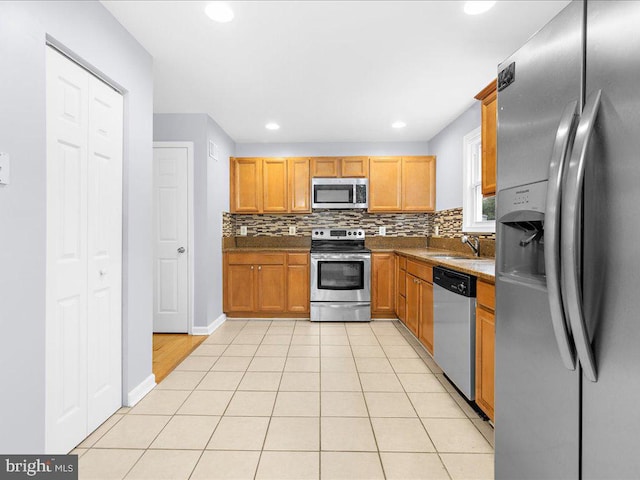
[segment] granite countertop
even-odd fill
[[[223,248],[222,252],[268,252],[280,252],[309,253],[311,249],[308,247],[250,247],[229,247]]]
[[[477,257],[462,255],[458,252],[431,248],[402,248],[398,249],[383,249],[387,252],[392,251],[420,261],[425,261],[436,266],[441,266],[472,275],[491,283],[495,283],[495,258],[491,257]],[[448,255],[465,258],[447,259],[433,257],[440,255]],[[374,249],[375,253],[383,250]]]

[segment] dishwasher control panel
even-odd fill
[[[476,277],[474,276],[447,269],[442,267],[433,267],[433,282],[447,290],[466,297],[475,298],[476,296]]]

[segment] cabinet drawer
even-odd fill
[[[284,265],[285,261],[285,254],[273,253],[274,254],[251,253],[228,253],[228,264],[248,264],[271,265],[269,264],[278,265]]]
[[[407,273],[411,274],[429,283],[433,283],[432,274],[432,267],[429,265],[423,263],[419,263],[408,259],[407,264]]]
[[[399,266],[400,270],[406,270],[407,261],[406,257],[400,256],[398,258]]]
[[[309,257],[308,254],[304,253],[296,253],[294,254],[288,254],[288,264],[291,265],[307,265],[309,261]]]
[[[482,281],[477,281],[477,303],[485,308],[490,310],[495,311],[495,286],[486,282]]]

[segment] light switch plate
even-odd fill
[[[379,235],[382,236],[386,236],[386,227],[384,226],[380,226],[379,229]]]
[[[292,235],[296,235],[296,226],[289,226],[289,235],[294,236]]]
[[[240,235],[242,236],[246,236],[247,234],[247,227],[245,226],[241,226],[240,229]]]
[[[10,182],[10,159],[7,153],[0,152],[0,185],[8,185]]]
[[[209,143],[209,149],[208,154],[210,158],[217,161],[219,158],[219,150],[218,146],[214,141],[210,140]]]

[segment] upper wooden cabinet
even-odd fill
[[[497,138],[497,83],[495,79],[474,97],[482,102],[481,109],[482,164],[482,190],[483,196],[488,196],[495,195],[496,191]]]
[[[263,174],[262,188],[263,192],[263,213],[287,213],[289,210],[288,193],[288,176],[287,159],[281,158],[264,158],[262,170]]]
[[[310,194],[310,162],[308,158],[232,158],[230,169],[230,209],[232,213],[307,213],[311,211]]]
[[[314,157],[312,163],[312,177],[326,177],[330,178],[345,177],[367,177],[368,169],[368,157],[357,156],[353,157]]]
[[[289,211],[292,213],[306,213],[311,212],[310,193],[310,158],[288,158],[288,181]]]
[[[369,157],[369,212],[430,212],[435,211],[435,156],[412,156],[410,157]]]
[[[262,213],[262,188],[263,180],[262,169],[263,163],[261,158],[232,158],[230,168],[230,208],[232,213]]]

